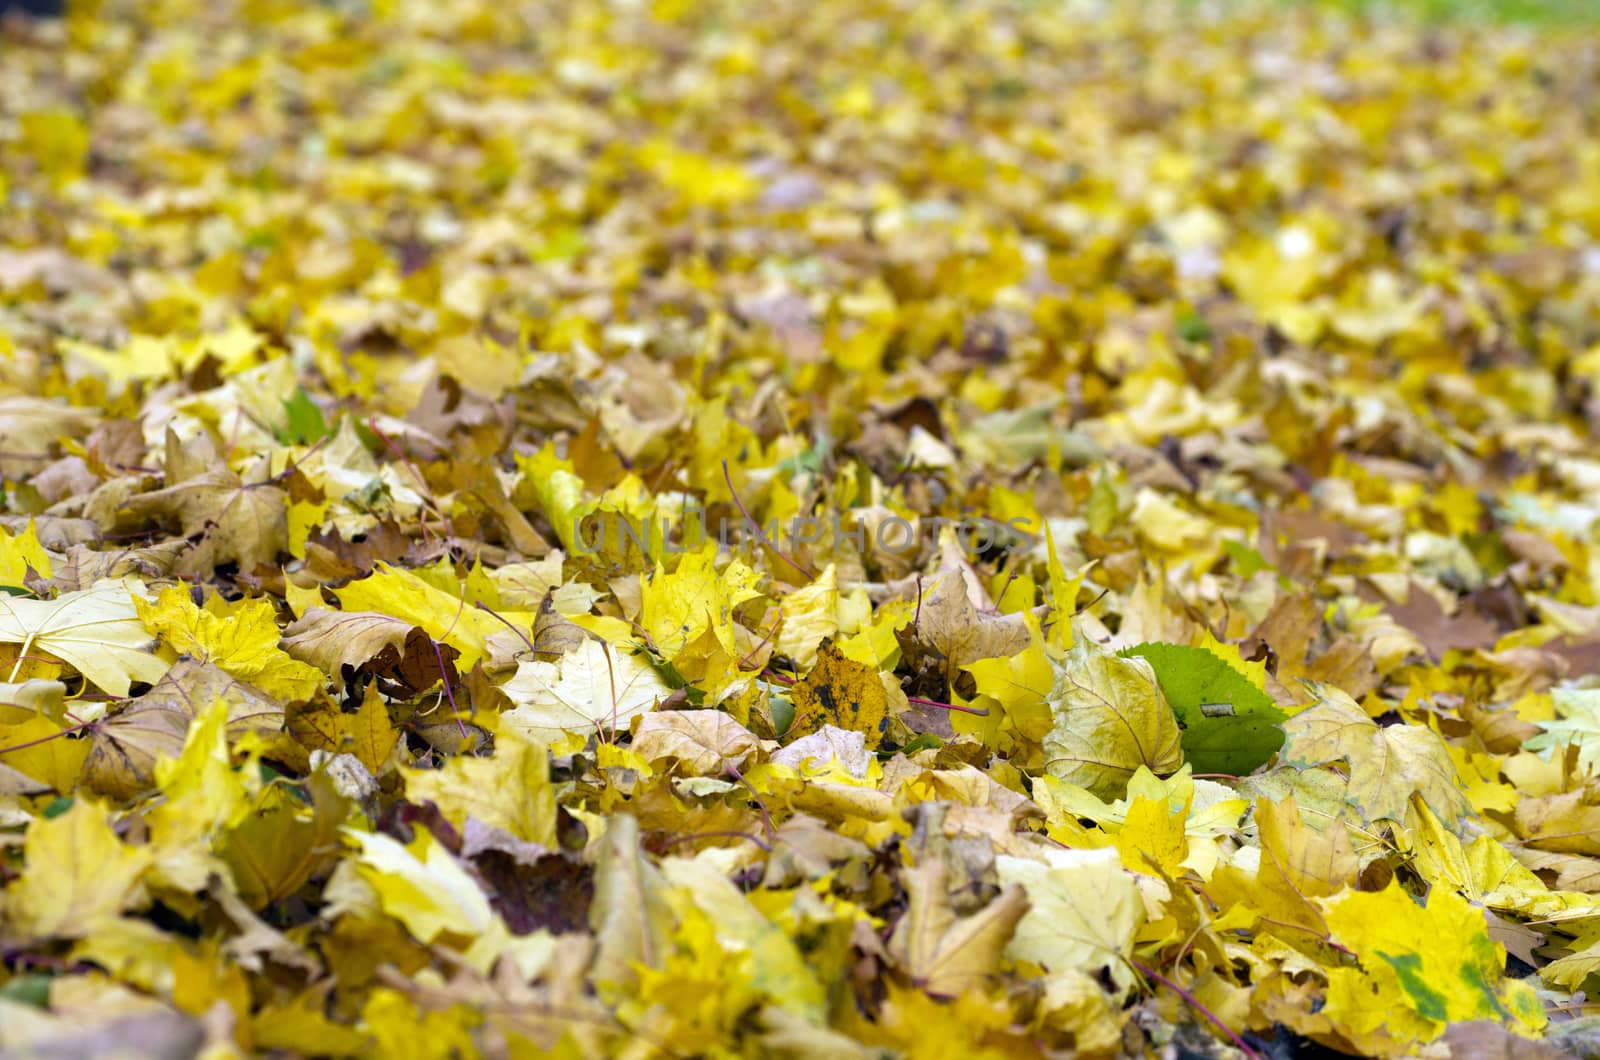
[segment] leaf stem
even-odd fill
[[[732,483],[727,461],[721,462],[725,480],[735,503],[763,545],[775,555],[808,579],[815,579],[816,574],[781,551],[766,537],[764,532],[743,503]]]
[[[964,713],[976,716],[986,717],[991,713],[987,708],[982,709],[908,695],[906,700],[910,703]]]
[[[1154,979],[1170,988],[1189,1005],[1224,1034],[1235,1046],[1253,1060],[1263,1060],[1260,1053],[1250,1046],[1190,992],[1158,971],[1128,957],[1128,963],[1142,974]]]
[[[429,641],[436,656],[445,692],[452,707],[452,715],[457,725],[460,734],[464,739],[467,735],[465,726],[460,717],[460,712],[457,705],[446,664],[439,646],[439,642],[430,637]]]
[[[73,733],[88,728],[96,723],[92,721],[87,721],[65,728],[55,733],[12,746],[0,748],[0,755],[2,755],[32,747]]]
[[[725,772],[734,778],[750,792],[760,811],[764,830],[768,845],[766,849],[770,852],[770,845],[774,840],[775,832],[767,806],[759,794],[734,764],[730,763],[725,763]]]
[[[475,601],[474,607],[489,614],[505,625],[525,643],[530,653],[536,652],[533,642],[528,636],[524,634],[510,621],[493,609],[488,607],[481,601]]]

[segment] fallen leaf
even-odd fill
[[[506,723],[532,740],[559,740],[567,731],[587,735],[625,730],[633,718],[649,711],[672,690],[643,658],[595,640],[588,639],[554,663],[524,660],[511,680],[500,687],[516,706],[502,716]]]
[[[151,652],[155,641],[140,622],[137,605],[142,602],[129,583],[100,582],[90,588],[62,595],[53,600],[35,600],[0,594],[0,643],[21,644],[20,656],[32,651],[46,653],[68,664],[103,691],[125,697],[134,681],[155,682],[165,673],[169,665]]]
[[[1411,796],[1420,797],[1449,827],[1457,828],[1471,806],[1457,786],[1455,769],[1442,740],[1432,731],[1411,725],[1378,726],[1346,695],[1336,689],[1321,687],[1319,701],[1282,724],[1287,738],[1281,756],[1285,763],[1302,768],[1343,760],[1349,769],[1346,799],[1367,821],[1388,820],[1403,823],[1407,818]]]
[[[1148,661],[1121,658],[1079,635],[1064,659],[1053,663],[1054,682],[1047,698],[1054,720],[1043,740],[1046,773],[1104,795],[1119,795],[1128,780],[1141,765],[1157,773],[1171,773],[1183,763],[1178,724]]]
[[[732,770],[739,770],[760,747],[756,737],[729,715],[716,711],[660,711],[643,715],[633,733],[632,749],[653,764],[666,762],[673,771],[686,776],[721,776]]]
[[[1505,950],[1489,938],[1482,912],[1448,890],[1435,890],[1422,905],[1393,883],[1377,892],[1346,891],[1321,901],[1331,935],[1356,954],[1361,966],[1330,970],[1327,1015],[1351,1041],[1368,1048],[1409,1050],[1438,1036],[1452,1023],[1487,1018],[1525,1033],[1537,1032],[1546,1023],[1543,1008],[1531,986],[1505,977]]]
[[[88,936],[118,916],[135,898],[134,887],[152,862],[149,850],[126,845],[113,833],[105,806],[81,797],[64,813],[52,818],[38,818],[29,826],[23,845],[23,858],[30,871],[7,886],[4,919],[9,937],[20,939],[73,938]]]
[[[890,722],[888,695],[875,669],[846,657],[826,639],[817,650],[817,662],[804,678],[792,685],[790,691],[795,707],[794,720],[784,734],[787,739],[809,735],[828,725],[863,733],[869,748],[877,749]]]
[[[284,718],[283,704],[208,662],[180,658],[151,689],[102,721],[95,729],[84,772],[84,782],[96,792],[127,799],[154,786],[154,766],[162,756],[176,758],[181,753],[189,727],[201,710],[219,701],[228,703],[227,731],[235,738],[250,732],[268,736],[282,729]]]
[[[904,873],[910,906],[890,942],[890,951],[915,984],[932,994],[953,997],[972,989],[999,970],[1001,956],[1017,924],[1030,907],[1023,887],[1012,883],[979,912],[959,917],[951,906],[948,865],[942,858],[934,857]]]
[[[1115,850],[1072,851],[1052,850],[1044,862],[1002,855],[996,859],[996,870],[1002,885],[1021,885],[1027,894],[1028,909],[1005,948],[1008,958],[1031,961],[1053,972],[1076,970],[1092,974],[1103,973],[1125,993],[1135,980],[1129,963],[1135,933],[1144,921],[1144,907],[1132,878],[1126,873]]]
[[[1149,662],[1183,732],[1180,738],[1184,756],[1196,772],[1243,775],[1267,761],[1283,743],[1283,732],[1277,725],[1286,718],[1269,696],[1221,658],[1202,648],[1149,642],[1126,650],[1123,655],[1140,657]]]
[[[517,839],[552,849],[557,848],[555,792],[550,783],[547,750],[511,731],[501,731],[496,740],[495,753],[488,757],[454,756],[436,770],[402,769],[408,799],[414,802],[432,801],[453,825],[464,830],[471,819],[505,831]]]
[[[287,494],[277,486],[266,483],[245,484],[238,475],[225,469],[214,469],[167,488],[128,498],[124,506],[133,518],[175,526],[195,546],[179,560],[179,570],[193,574],[210,574],[218,564],[236,563],[247,572],[275,560],[280,553],[288,552]]]

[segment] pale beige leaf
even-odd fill
[[[1330,686],[1314,686],[1320,701],[1282,723],[1287,737],[1279,758],[1290,766],[1309,767],[1342,760],[1349,765],[1346,799],[1369,821],[1388,820],[1405,823],[1410,797],[1416,793],[1448,827],[1456,828],[1472,807],[1458,786],[1456,772],[1443,740],[1429,729],[1402,723],[1380,728],[1347,694]]]
[[[643,715],[634,734],[632,749],[652,763],[666,762],[673,771],[683,775],[720,776],[731,767],[739,770],[760,745],[757,738],[728,714],[711,710],[663,711]]]
[[[1026,891],[1031,908],[1018,925],[1005,953],[1013,959],[1032,961],[1053,972],[1074,969],[1092,974],[1105,968],[1113,981],[1126,990],[1134,981],[1129,963],[1134,937],[1145,916],[1144,905],[1132,876],[1124,870],[1115,849],[1091,850],[1051,850],[1049,863],[1002,855],[996,859],[996,870],[1002,885],[1020,884]]]
[[[673,691],[643,657],[588,638],[554,663],[532,660],[523,660],[513,678],[500,688],[517,706],[503,715],[505,721],[531,739],[553,742],[567,732],[587,734],[625,730],[633,717],[646,713]]]
[[[36,600],[0,594],[0,642],[26,645],[28,651],[48,654],[71,666],[100,689],[122,697],[134,681],[153,683],[165,673],[169,665],[152,653],[156,643],[140,621],[128,583],[106,581],[85,590],[64,594],[53,600]]]

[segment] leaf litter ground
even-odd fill
[[[60,23],[6,23],[0,101],[0,1050],[15,1055],[909,1056],[1588,1056],[1600,1045],[1587,1000],[1600,970],[1600,398],[1600,178],[1593,37],[1464,25],[1424,26],[1264,8],[822,2],[214,4],[105,0]]]

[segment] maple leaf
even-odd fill
[[[195,606],[186,588],[177,584],[161,591],[155,601],[134,600],[142,623],[176,651],[210,663],[273,696],[289,701],[308,699],[323,687],[327,678],[323,671],[293,659],[278,646],[281,637],[272,603],[265,600],[242,601],[230,607],[213,598],[205,608]]]
[[[435,770],[403,769],[408,799],[415,802],[431,800],[454,826],[465,830],[470,819],[504,830],[517,839],[551,848],[556,848],[556,802],[549,778],[548,757],[544,747],[526,740],[509,728],[498,735],[493,757],[455,756]]]
[[[351,713],[335,709],[324,701],[294,712],[286,717],[289,730],[304,747],[337,755],[353,755],[370,775],[383,771],[401,736],[393,725],[381,694],[369,686],[357,710]]]
[[[5,918],[8,936],[19,938],[80,937],[91,934],[115,918],[132,900],[134,887],[151,863],[150,851],[124,844],[112,830],[105,807],[88,799],[77,799],[66,812],[52,818],[38,818],[28,827],[22,848],[28,871],[7,888]]]
[[[80,438],[89,432],[99,418],[93,410],[75,407],[59,400],[21,394],[0,395],[0,473],[8,477],[36,471],[36,459],[51,452],[61,440]]]
[[[166,672],[169,664],[152,653],[155,641],[140,622],[138,607],[142,602],[133,583],[105,581],[83,590],[61,595],[53,600],[33,600],[0,594],[0,643],[19,644],[18,667],[28,651],[44,652],[71,666],[99,688],[116,695],[126,695],[134,681],[155,682]]]
[[[932,857],[904,875],[911,904],[890,942],[890,952],[899,960],[915,983],[934,995],[955,996],[974,988],[999,969],[1001,956],[1017,924],[1030,907],[1024,889],[1013,883],[979,912],[961,917],[951,908],[949,870],[944,858]]]
[[[1451,649],[1485,648],[1493,645],[1500,635],[1496,624],[1481,613],[1475,604],[1469,601],[1454,615],[1447,615],[1435,597],[1420,583],[1414,582],[1409,586],[1407,601],[1402,605],[1392,605],[1389,609],[1391,615],[1405,627],[1413,631],[1436,659]]]
[[[345,613],[364,612],[387,615],[422,629],[436,642],[448,645],[458,652],[461,667],[470,669],[487,656],[489,638],[507,629],[504,622],[468,602],[466,585],[458,581],[454,592],[446,591],[413,571],[403,570],[379,563],[371,576],[351,582],[336,592]],[[530,628],[532,616],[526,616]]]
[[[1421,905],[1393,882],[1377,892],[1348,891],[1320,901],[1332,936],[1355,952],[1361,967],[1331,969],[1326,1015],[1351,1041],[1369,1048],[1408,1050],[1437,1036],[1450,1023],[1475,1019],[1495,1020],[1527,1033],[1539,1030],[1546,1023],[1543,1008],[1530,985],[1506,978],[1504,948],[1489,936],[1481,911],[1449,890],[1435,889]]]
[[[816,664],[807,675],[789,689],[795,705],[794,719],[784,735],[786,739],[810,735],[826,724],[863,733],[869,747],[876,749],[882,741],[890,720],[888,695],[876,670],[846,657],[827,640],[818,649]]]
[[[313,607],[283,631],[282,649],[291,656],[334,678],[334,685],[341,688],[358,673],[384,677],[400,691],[415,695],[426,691],[442,680],[451,680],[451,664],[461,655],[453,645],[435,643],[424,631],[406,620],[372,612],[342,611]]]
[[[0,585],[22,586],[30,569],[43,578],[51,577],[53,568],[50,557],[38,538],[35,522],[30,519],[26,529],[22,534],[13,535],[0,528]]]
[[[658,564],[653,575],[641,586],[640,624],[657,650],[671,661],[709,632],[726,655],[733,656],[738,653],[733,612],[738,605],[759,596],[755,571],[736,559],[719,574],[714,568],[715,550],[706,550],[685,555],[670,575]]]
[[[1032,961],[1052,971],[1077,970],[1095,974],[1102,970],[1125,991],[1134,981],[1129,961],[1135,934],[1145,917],[1137,888],[1114,850],[1084,851],[1055,850],[1043,862],[1001,855],[994,864],[1002,884],[1021,884],[1030,905],[1005,950],[1011,958]]]
[[[495,916],[478,885],[443,845],[424,830],[408,845],[386,835],[347,828],[345,834],[358,850],[356,863],[361,876],[373,887],[380,909],[403,924],[413,937],[427,944],[447,934],[465,941],[486,932]]]
[[[287,494],[279,487],[266,483],[245,484],[237,474],[225,469],[212,469],[188,480],[156,491],[128,498],[124,508],[137,519],[161,520],[175,525],[195,546],[180,559],[180,569],[186,573],[209,574],[220,564],[234,562],[247,572],[270,562],[288,549]]]
[[[731,769],[738,770],[758,749],[759,743],[753,734],[729,715],[716,711],[659,711],[643,716],[633,731],[632,749],[653,764],[666,761],[676,770],[691,776],[721,776]]]
[[[633,718],[649,711],[673,691],[643,656],[622,651],[594,639],[587,639],[555,662],[523,661],[514,676],[499,689],[512,700],[514,708],[503,715],[507,723],[534,740],[558,740],[566,733],[592,734],[613,732],[626,728]]]
[[[1344,760],[1349,770],[1345,799],[1369,821],[1385,819],[1404,823],[1412,795],[1418,796],[1445,822],[1455,828],[1472,809],[1457,785],[1455,768],[1439,735],[1412,725],[1377,726],[1348,696],[1334,688],[1319,687],[1320,700],[1282,724],[1287,738],[1281,755],[1285,763],[1303,768]]]
[[[131,701],[96,727],[84,769],[84,783],[103,794],[128,797],[154,786],[156,762],[163,757],[176,757],[181,753],[189,727],[202,710],[218,702],[228,703],[228,732],[235,737],[251,732],[266,735],[279,731],[284,721],[284,705],[216,666],[193,659],[179,659],[147,693]]]
[[[1548,754],[1559,747],[1574,746],[1578,752],[1578,765],[1590,776],[1600,774],[1600,690],[1586,689],[1557,689],[1552,692],[1552,703],[1562,718],[1538,723],[1542,731],[1522,742],[1524,749]]]
[[[943,571],[939,583],[921,600],[914,625],[898,635],[909,654],[928,654],[948,673],[981,659],[1011,656],[1027,648],[1030,636],[1022,616],[980,612],[971,600],[966,581],[958,570]]]

